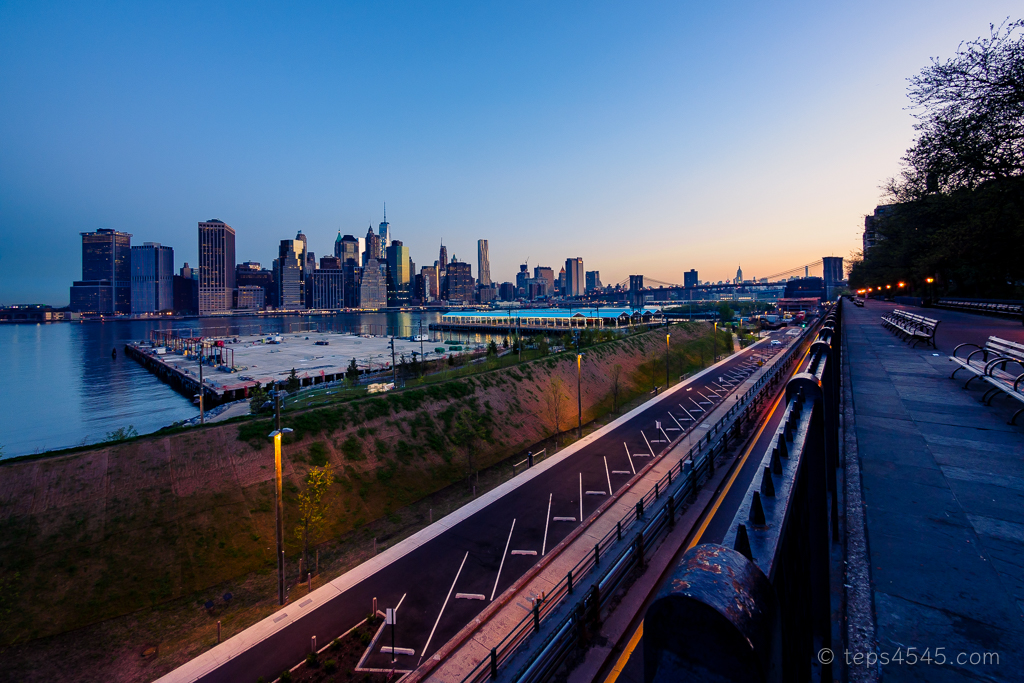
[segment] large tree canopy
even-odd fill
[[[919,136],[903,158],[904,166],[901,176],[889,180],[885,188],[892,199],[899,202],[912,201],[934,191],[949,192],[961,189],[973,189],[985,182],[1024,174],[1024,19],[990,27],[990,36],[961,44],[953,57],[944,61],[936,58],[917,75],[910,78],[909,97],[918,122],[915,126]]]

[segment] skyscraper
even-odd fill
[[[71,311],[103,315],[126,314],[131,313],[131,234],[102,228],[92,232],[82,233],[82,280],[73,282],[70,293]]]
[[[452,260],[448,265],[447,269],[448,301],[470,304],[474,302],[474,280],[472,275],[471,264],[457,261],[454,254]]]
[[[230,310],[235,286],[235,230],[218,219],[198,223],[199,243],[199,307],[200,315],[215,312]]]
[[[282,309],[293,310],[304,308],[304,289],[302,277],[303,267],[301,256],[304,244],[299,240],[281,240],[279,247],[279,257],[274,262],[274,270],[277,293],[276,297],[277,306]]]
[[[490,286],[491,282],[489,266],[488,240],[480,239],[478,242],[478,282],[480,286],[485,287]]]
[[[555,289],[555,275],[552,268],[544,266],[535,266],[534,271],[534,280],[539,281],[544,280],[544,290],[541,295],[544,296],[553,296]]]
[[[380,245],[381,251],[380,257],[385,257],[384,251],[392,242],[390,231],[390,225],[386,219],[386,204],[385,202],[383,220],[379,225],[378,234],[382,243]]]
[[[372,259],[379,261],[383,258],[383,250],[381,238],[375,234],[371,225],[368,229],[365,239],[365,247],[362,258],[363,267],[367,266],[369,260]]]
[[[743,283],[743,275],[741,267],[738,265],[736,276],[734,283],[738,285]]]
[[[599,271],[587,271],[585,274],[585,292],[591,292],[599,290],[603,288],[600,278]]]
[[[404,246],[400,240],[393,240],[387,250],[387,280],[388,306],[400,307],[410,305],[412,293],[412,282],[410,268],[409,248]]]
[[[385,278],[381,273],[380,263],[374,258],[369,258],[363,270],[360,281],[358,303],[359,309],[380,309],[387,307],[387,290]]]
[[[693,287],[697,286],[699,281],[698,276],[698,272],[694,269],[689,270],[691,271],[684,272],[684,287]]]
[[[448,253],[443,241],[440,246],[438,263],[439,267],[439,276],[443,277],[447,271],[448,259]]]
[[[565,296],[570,297],[581,296],[584,292],[584,274],[583,259],[579,257],[567,259],[565,267]]]
[[[132,314],[149,313],[156,313],[173,310],[173,267],[174,261],[172,248],[148,241],[144,245],[131,247],[131,310]]]

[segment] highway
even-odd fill
[[[311,636],[316,636],[321,646],[358,624],[370,611],[374,597],[379,610],[397,608],[396,647],[414,653],[397,655],[396,670],[410,671],[441,647],[544,556],[583,523],[613,494],[624,488],[645,465],[671,441],[690,430],[715,405],[728,398],[731,390],[757,368],[755,355],[773,355],[787,347],[763,344],[729,358],[717,367],[686,382],[685,388],[649,401],[624,420],[603,429],[576,450],[532,478],[524,476],[521,485],[359,581],[309,612],[196,678],[205,683],[223,683],[273,677],[301,661],[309,651]],[[363,659],[361,669],[392,669],[391,654],[381,653],[379,645]],[[782,330],[771,335],[789,344],[794,338]],[[291,603],[277,614],[297,611]],[[171,673],[166,680],[191,680]]]
[[[720,544],[726,535],[753,479],[758,474],[763,456],[771,444],[785,412],[784,396],[785,386],[784,381],[780,386],[780,395],[773,398],[769,411],[758,426],[753,440],[738,457],[731,472],[724,482],[710,507],[695,526],[687,541],[668,565],[666,572],[655,584],[655,589],[646,599],[627,632],[624,649],[616,658],[607,674],[598,678],[605,683],[643,683],[643,617],[648,607],[678,564],[686,550],[702,543]],[[806,370],[808,359],[806,352],[792,371],[793,375]]]

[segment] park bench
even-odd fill
[[[855,306],[860,307],[864,307],[865,303],[863,297],[851,297],[851,301]]]
[[[967,311],[976,313],[1000,315],[1015,317],[1020,316],[1023,309],[1021,304],[1004,303],[994,302],[986,302],[958,299],[940,299],[936,304],[941,307]]]
[[[958,345],[949,359],[958,366],[951,375],[951,380],[961,368],[972,374],[965,384],[964,389],[977,377],[992,387],[983,394],[982,402],[990,404],[992,399],[1000,392],[1024,404],[1024,385],[1024,345],[992,336],[986,340],[983,346],[967,343]],[[1013,424],[1024,408],[1020,408],[1012,417],[1009,423]],[[1007,369],[1016,365],[1019,374]],[[965,355],[958,355],[961,349],[965,349]]]
[[[882,316],[883,326],[900,336],[902,340],[907,341],[913,340],[913,346],[923,342],[935,348],[935,335],[940,321],[898,309],[894,309],[891,313]]]

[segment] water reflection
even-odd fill
[[[176,336],[203,336],[270,333],[296,333],[312,329],[412,336],[421,332],[438,341],[441,335],[427,331],[429,324],[439,319],[439,313],[403,312],[376,313],[347,313],[327,316],[243,317],[182,320],[0,325],[0,349],[6,361],[4,409],[0,411],[0,441],[4,456],[21,455],[104,440],[107,433],[131,424],[142,434],[196,415],[196,409],[187,398],[173,390],[122,352],[128,341],[148,339],[152,333],[173,331]],[[469,336],[484,342],[485,335],[461,335],[462,340]],[[117,359],[111,358],[111,350],[117,349]]]

